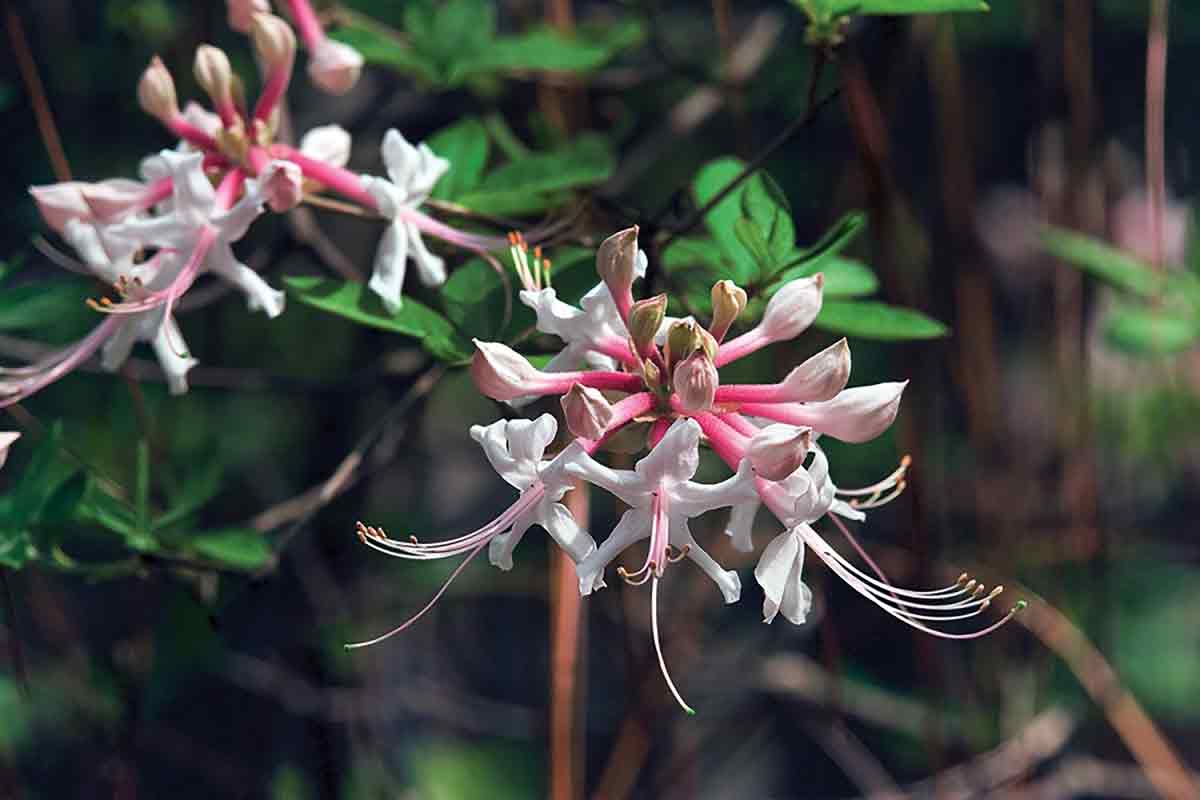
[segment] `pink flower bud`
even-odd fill
[[[597,250],[597,271],[609,290],[623,319],[627,319],[632,305],[632,285],[636,276],[638,227],[635,225],[610,236],[603,241]]]
[[[344,43],[324,37],[319,44],[311,51],[308,67],[308,73],[313,83],[328,93],[340,95],[349,91],[357,84],[364,62],[363,56],[354,48]]]
[[[255,14],[269,13],[271,9],[269,0],[227,0],[227,20],[230,28],[242,33],[250,33]]]
[[[262,195],[270,209],[277,213],[282,213],[298,206],[303,197],[303,174],[297,165],[288,161],[272,161],[260,178]]]
[[[560,400],[568,429],[576,436],[591,440],[598,440],[603,436],[612,421],[614,413],[611,405],[599,390],[576,383]]]
[[[233,108],[233,75],[231,65],[227,55],[219,48],[206,44],[197,46],[193,68],[194,75],[197,82],[211,98],[220,111],[222,107]]]
[[[90,220],[91,212],[81,190],[82,182],[62,182],[54,184],[39,186],[31,186],[29,190],[44,220],[52,229],[61,234],[70,220],[75,219]]]
[[[142,109],[152,116],[164,121],[179,113],[177,98],[172,77],[160,58],[156,55],[144,71],[138,83],[137,92],[138,101]]]
[[[773,424],[764,428],[750,440],[746,453],[757,475],[769,481],[782,481],[801,467],[811,445],[812,429],[779,424]]]
[[[831,346],[811,357],[794,369],[789,374],[781,383],[782,394],[786,396],[786,401],[795,402],[805,402],[830,400],[845,388],[849,378],[851,367],[851,357],[847,341],[843,338]]]
[[[290,25],[282,19],[269,13],[258,13],[253,16],[251,33],[255,47],[265,65],[270,69],[290,69],[294,59],[297,44],[295,35]]]
[[[508,401],[534,393],[540,374],[524,357],[503,344],[476,340],[475,344],[477,349],[470,368],[471,374],[481,393],[496,400]]]
[[[702,349],[698,349],[675,368],[673,376],[673,387],[683,411],[694,412],[707,411],[712,406],[719,383],[717,370],[708,354]]]
[[[811,277],[794,280],[783,286],[776,294],[771,297],[758,328],[764,334],[772,341],[784,341],[794,338],[811,325],[820,310],[822,301],[823,275],[819,273]]]

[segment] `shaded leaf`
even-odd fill
[[[450,69],[447,79],[454,84],[476,74],[503,71],[546,71],[584,73],[593,71],[605,65],[619,52],[638,43],[642,37],[641,25],[635,20],[626,20],[620,24],[609,26],[581,26],[569,37],[550,27],[538,27],[517,35],[499,37],[483,48],[455,62]]]
[[[1060,228],[1048,227],[1043,229],[1041,238],[1044,248],[1053,256],[1069,263],[1116,287],[1144,297],[1151,297],[1159,291],[1161,280],[1151,267],[1129,254],[1087,235]]]
[[[1167,354],[1179,352],[1192,346],[1200,336],[1200,324],[1195,316],[1173,310],[1134,306],[1113,309],[1105,324],[1106,339],[1120,349],[1136,354]]]
[[[252,529],[231,528],[224,530],[200,534],[191,538],[188,543],[199,554],[209,559],[234,568],[250,570],[259,568],[269,563],[272,557],[272,549],[263,534]]]
[[[829,0],[828,7],[832,15],[839,16],[848,14],[871,15],[900,15],[969,12],[985,12],[990,10],[988,3],[981,0]]]
[[[353,47],[361,53],[367,63],[388,67],[413,76],[430,83],[439,82],[439,71],[437,65],[411,47],[403,44],[395,38],[364,26],[344,26],[329,32],[330,37]]]
[[[615,162],[611,148],[604,138],[596,134],[584,134],[579,136],[569,145],[553,151],[533,154],[506,164],[489,173],[478,186],[479,192],[548,192],[596,184],[607,179],[613,170]],[[468,198],[463,198],[463,204],[469,204]]]
[[[479,183],[488,159],[489,139],[483,123],[476,117],[467,117],[452,125],[437,132],[427,140],[428,145],[438,155],[450,161],[450,168],[436,184],[431,194],[432,198],[450,200],[475,187]]]

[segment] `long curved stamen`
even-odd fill
[[[66,375],[93,355],[116,331],[122,321],[114,316],[106,319],[82,340],[56,354],[54,361],[44,360],[38,364],[45,364],[44,369],[13,381],[0,380],[0,408],[7,407],[24,399]]]
[[[657,578],[662,577],[666,565],[676,559],[671,559],[671,549],[669,541],[668,499],[665,492],[660,491],[655,493],[652,505],[652,515],[650,544],[644,564],[636,572],[629,572],[622,567],[618,567],[618,574],[631,585],[638,586],[643,585],[650,576]]]
[[[805,541],[830,569],[858,593],[898,620],[918,630],[943,639],[962,640],[977,638],[991,633],[1011,620],[1026,604],[1021,600],[998,621],[982,629],[964,633],[950,633],[923,623],[946,623],[974,617],[986,611],[994,598],[1000,594],[1002,587],[997,587],[985,597],[978,599],[982,588],[972,580],[962,585],[963,575],[955,585],[963,587],[954,595],[947,595],[943,598],[950,601],[965,592],[970,592],[971,600],[934,605],[901,601],[896,595],[902,592],[909,594],[909,590],[902,590],[867,576],[855,568],[814,531],[801,527],[801,534]],[[953,611],[969,608],[974,609],[968,613],[932,615],[910,612],[909,606],[929,610]],[[934,599],[926,594],[925,599]]]
[[[412,560],[433,560],[460,554],[487,543],[496,536],[510,528],[515,521],[543,499],[545,492],[544,486],[540,482],[527,489],[511,506],[490,522],[472,532],[453,539],[421,544],[414,539],[406,542],[389,538],[382,529],[357,523],[356,529],[362,542],[371,548],[389,555]]]
[[[450,585],[474,558],[485,546],[486,542],[480,544],[467,555],[454,570],[426,605],[415,614],[399,626],[375,638],[362,642],[345,644],[344,649],[349,650],[358,649],[374,645],[402,632],[422,618],[437,602],[448,589]]]
[[[896,470],[878,482],[869,486],[850,490],[838,489],[837,494],[841,497],[851,498],[848,504],[857,509],[868,509],[875,508],[885,505],[898,497],[906,488],[905,476],[911,464],[911,456],[905,454]],[[857,499],[863,497],[867,499]]]
[[[668,671],[660,641],[658,625],[657,600],[659,578],[655,576],[652,580],[651,589],[651,614],[652,636],[661,672],[674,698],[687,714],[693,715],[697,712],[685,702],[675,685]]]

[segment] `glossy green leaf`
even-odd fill
[[[206,463],[190,468],[185,474],[183,482],[169,496],[170,503],[168,510],[153,520],[153,528],[157,530],[169,527],[184,520],[196,512],[214,497],[220,489],[222,473],[221,463],[215,460],[211,460]]]
[[[489,150],[489,138],[482,122],[476,117],[467,117],[452,125],[437,132],[427,140],[429,147],[438,155],[450,161],[450,169],[438,181],[431,194],[434,199],[452,200],[478,185],[487,162]]]
[[[1130,353],[1155,355],[1176,353],[1191,347],[1200,339],[1200,320],[1193,314],[1182,313],[1173,309],[1133,306],[1127,306],[1113,309],[1105,323],[1106,339],[1115,346]]]
[[[1060,228],[1048,227],[1042,230],[1042,242],[1045,249],[1051,255],[1075,266],[1099,279],[1116,287],[1144,297],[1150,297],[1158,293],[1161,286],[1161,279],[1150,266],[1129,254],[1087,235]]]
[[[825,301],[815,323],[817,327],[844,335],[870,339],[896,341],[939,338],[947,335],[949,331],[945,325],[916,310],[872,301]]]
[[[410,297],[405,296],[401,309],[395,314],[389,314],[376,295],[363,284],[311,276],[286,276],[283,281],[289,292],[301,302],[360,324],[419,339],[429,352],[440,359],[453,361],[468,357],[471,351],[469,344],[456,333],[451,323],[442,315]]]
[[[743,215],[741,200],[746,189],[745,185],[752,177],[728,194],[705,215],[704,223],[711,236],[728,258],[731,274],[727,276],[742,286],[749,286],[760,277],[760,268],[754,257],[740,241],[737,232],[737,222]],[[742,173],[745,164],[736,158],[722,158],[707,164],[697,173],[692,185],[696,206],[703,207],[721,192]]]
[[[200,534],[189,539],[190,546],[203,557],[233,568],[251,570],[260,568],[269,563],[272,557],[272,549],[263,534],[252,529],[231,528],[224,530]]]
[[[810,270],[807,274],[813,274],[822,268],[817,264],[822,258],[837,256],[858,237],[865,228],[867,221],[866,215],[859,211],[852,211],[845,214],[811,246],[799,250],[786,266],[792,268],[804,265],[810,266]]]

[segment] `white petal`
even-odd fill
[[[169,392],[174,395],[186,393],[188,389],[186,378],[187,372],[199,362],[190,356],[187,346],[177,325],[173,319],[168,319],[166,324],[162,325],[152,344],[160,365],[166,376]]]
[[[701,432],[700,426],[694,419],[682,418],[675,421],[657,445],[635,465],[635,470],[647,484],[658,485],[665,481],[678,482],[689,481],[695,474],[699,465],[699,456],[698,449]]]
[[[716,584],[721,592],[726,604],[731,604],[740,600],[741,586],[740,579],[736,572],[724,569],[693,539],[685,517],[673,515],[670,522],[671,527],[670,532],[671,543],[681,549],[685,548],[689,559],[699,566]]]
[[[406,268],[408,240],[403,222],[393,222],[386,229],[381,239],[377,252],[371,277],[368,284],[369,289],[379,296],[388,312],[394,314],[400,310],[402,303],[402,291]]]
[[[510,454],[508,444],[507,421],[500,420],[487,426],[474,425],[470,430],[471,437],[483,448],[485,455],[496,471],[505,481],[519,490],[524,492],[537,478],[536,467],[530,463],[522,463]]]
[[[632,544],[650,535],[651,521],[650,516],[646,511],[634,508],[625,512],[605,541],[592,553],[579,562],[576,570],[580,580],[580,593],[586,596],[594,589],[603,585],[603,573],[606,567],[622,552]]]
[[[539,509],[540,513],[537,522],[544,527],[554,540],[577,565],[598,548],[590,535],[580,527],[569,510],[562,503],[545,503],[543,508]]]
[[[748,553],[753,551],[752,536],[754,521],[761,504],[757,497],[733,506],[724,533],[731,538],[733,546],[738,551]]]
[[[507,429],[508,449],[514,458],[525,461],[540,462],[546,449],[557,434],[557,421],[552,414],[543,414],[535,420],[518,419],[507,421]]]
[[[206,263],[209,269],[239,289],[246,295],[247,307],[251,310],[263,310],[270,318],[274,318],[283,312],[285,305],[285,293],[272,287],[256,272],[236,259],[228,246],[218,243],[210,253]]]
[[[0,466],[3,466],[7,459],[10,448],[21,435],[19,432],[0,432]]]
[[[530,514],[525,514],[516,520],[510,530],[495,537],[490,541],[488,555],[490,563],[504,571],[510,571],[513,565],[512,553],[534,521]]]
[[[714,509],[741,504],[756,499],[757,493],[754,471],[748,460],[743,459],[736,474],[727,479],[716,484],[707,485],[689,481],[664,488],[670,495],[672,512],[694,517]]]
[[[446,272],[443,259],[428,250],[422,238],[421,233],[415,224],[409,223],[405,226],[409,241],[409,254],[417,269],[417,275],[422,284],[429,287],[439,286],[446,281]]]
[[[764,550],[755,569],[755,578],[764,591],[764,622],[770,623],[780,610],[794,562],[803,545],[798,535],[792,530],[788,530],[775,537]]]

